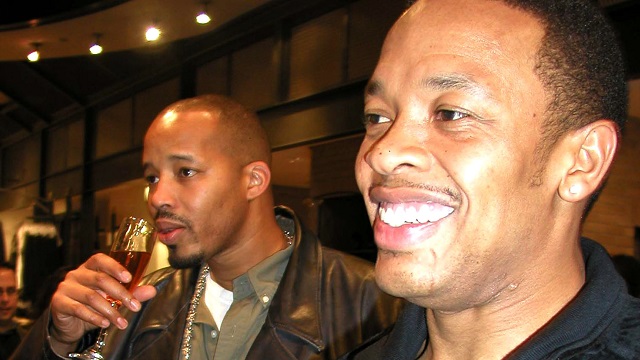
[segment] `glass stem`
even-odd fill
[[[94,349],[96,353],[101,354],[104,346],[106,337],[108,334],[107,328],[101,328],[96,341],[95,344]],[[118,303],[112,300],[111,305],[113,308],[118,309],[119,307]]]

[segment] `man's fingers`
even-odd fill
[[[136,299],[140,302],[144,302],[156,296],[157,292],[156,288],[154,286],[150,285],[140,285],[142,286],[138,286],[132,293],[135,300]],[[140,310],[138,309],[131,309],[135,311]]]
[[[130,282],[133,276],[127,271],[125,267],[120,264],[115,260],[107,255],[102,253],[99,253],[94,255],[90,258],[81,266],[89,270],[100,273],[104,273],[109,275],[119,281],[119,282],[126,283]]]

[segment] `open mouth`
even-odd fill
[[[399,227],[408,224],[424,224],[436,222],[448,216],[454,211],[453,207],[448,206],[433,202],[419,203],[383,203],[379,203],[378,211],[378,215],[381,221],[392,227]]]

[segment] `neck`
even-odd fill
[[[239,276],[245,273],[259,263],[287,246],[287,240],[282,231],[276,222],[271,208],[268,218],[267,216],[259,217],[248,217],[250,226],[237,234],[238,238],[233,241],[235,245],[219,253],[207,261],[212,279],[227,290],[233,290],[233,281]]]
[[[428,348],[424,355],[423,359],[502,359],[519,346],[546,324],[566,306],[577,294],[585,283],[584,261],[578,248],[572,255],[569,251],[560,251],[556,249],[553,253],[560,254],[556,257],[550,256],[544,262],[547,268],[532,266],[531,271],[537,274],[520,274],[520,278],[525,280],[507,285],[494,297],[485,303],[455,312],[445,312],[427,309],[427,321],[429,332],[429,341]]]
[[[0,321],[0,332],[5,332],[11,329],[15,326],[15,324],[12,318],[8,318],[10,319]]]

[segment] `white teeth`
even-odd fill
[[[420,204],[418,210],[415,205],[395,204],[391,206],[380,206],[378,211],[380,219],[387,224],[393,227],[398,227],[407,224],[423,224],[429,222],[435,222],[447,216],[455,210],[451,207],[429,202],[428,204]]]

